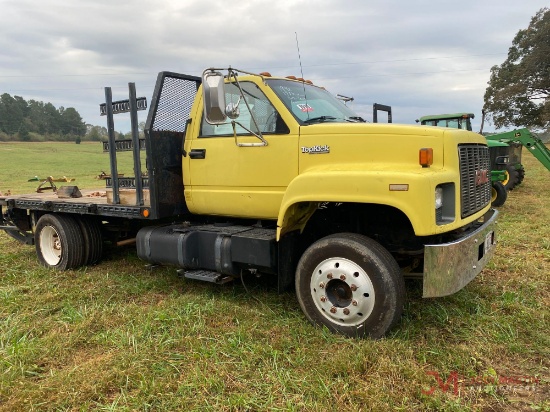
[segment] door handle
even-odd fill
[[[206,149],[192,149],[189,154],[190,158],[193,159],[205,159],[206,153]]]

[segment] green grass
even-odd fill
[[[84,142],[78,145],[73,142],[19,143],[6,143],[0,142],[0,192],[5,193],[9,190],[13,194],[34,193],[41,182],[27,180],[37,177],[42,180],[50,176],[57,178],[67,177],[76,180],[70,185],[75,185],[82,189],[105,188],[105,182],[94,178],[104,171],[109,174],[110,166],[109,154],[102,151],[102,142]],[[134,176],[133,167],[132,152],[118,152],[117,156],[118,164],[118,173],[127,176]],[[142,168],[145,168],[145,161],[142,154]],[[69,185],[60,182],[56,186]]]
[[[445,298],[423,300],[419,283],[407,283],[408,298],[403,319],[387,338],[377,341],[347,339],[309,325],[292,293],[278,295],[272,279],[246,279],[250,296],[240,283],[218,286],[182,279],[170,267],[149,271],[130,247],[109,250],[100,265],[67,272],[54,272],[38,266],[34,250],[0,233],[0,411],[84,410],[113,411],[248,410],[367,410],[446,410],[453,411],[476,410],[550,410],[550,340],[549,336],[550,270],[550,173],[528,154],[523,155],[527,172],[524,183],[509,193],[508,201],[500,210],[498,254],[480,276],[459,293]],[[102,153],[100,144],[0,144],[0,191],[24,192],[26,179],[38,174],[76,176],[79,187],[98,186],[93,176],[108,168],[108,156]],[[427,372],[438,372],[444,383],[453,371],[466,380],[525,376],[540,379],[532,391],[516,384],[506,392],[503,386],[480,385],[479,392],[462,381],[459,395],[436,389],[432,395],[422,394],[437,383]],[[20,173],[8,174],[9,169],[20,169]]]

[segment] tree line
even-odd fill
[[[19,96],[12,96],[7,93],[0,95],[0,132],[4,134],[7,140],[17,139],[23,141],[31,141],[33,133],[43,136],[48,136],[54,140],[65,140],[69,141],[84,137],[87,130],[86,126],[77,110],[71,107],[67,108],[61,107],[57,108],[51,103],[45,103],[41,101],[31,100],[27,101],[23,98]]]

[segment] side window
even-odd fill
[[[257,133],[260,132],[263,134],[285,134],[290,132],[277,111],[259,88],[253,82],[239,82],[244,93],[244,101],[237,86],[233,84],[226,84],[226,103],[238,104],[240,114],[236,121],[242,125],[236,124],[236,131],[237,135],[251,135],[245,128]],[[202,118],[200,137],[233,136],[233,128],[230,122],[220,125],[210,125]],[[252,118],[251,111],[256,121],[256,125]],[[248,109],[246,103],[250,109]]]

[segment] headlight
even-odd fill
[[[441,208],[443,205],[443,188],[441,187],[436,187],[435,192],[435,208],[436,210]]]

